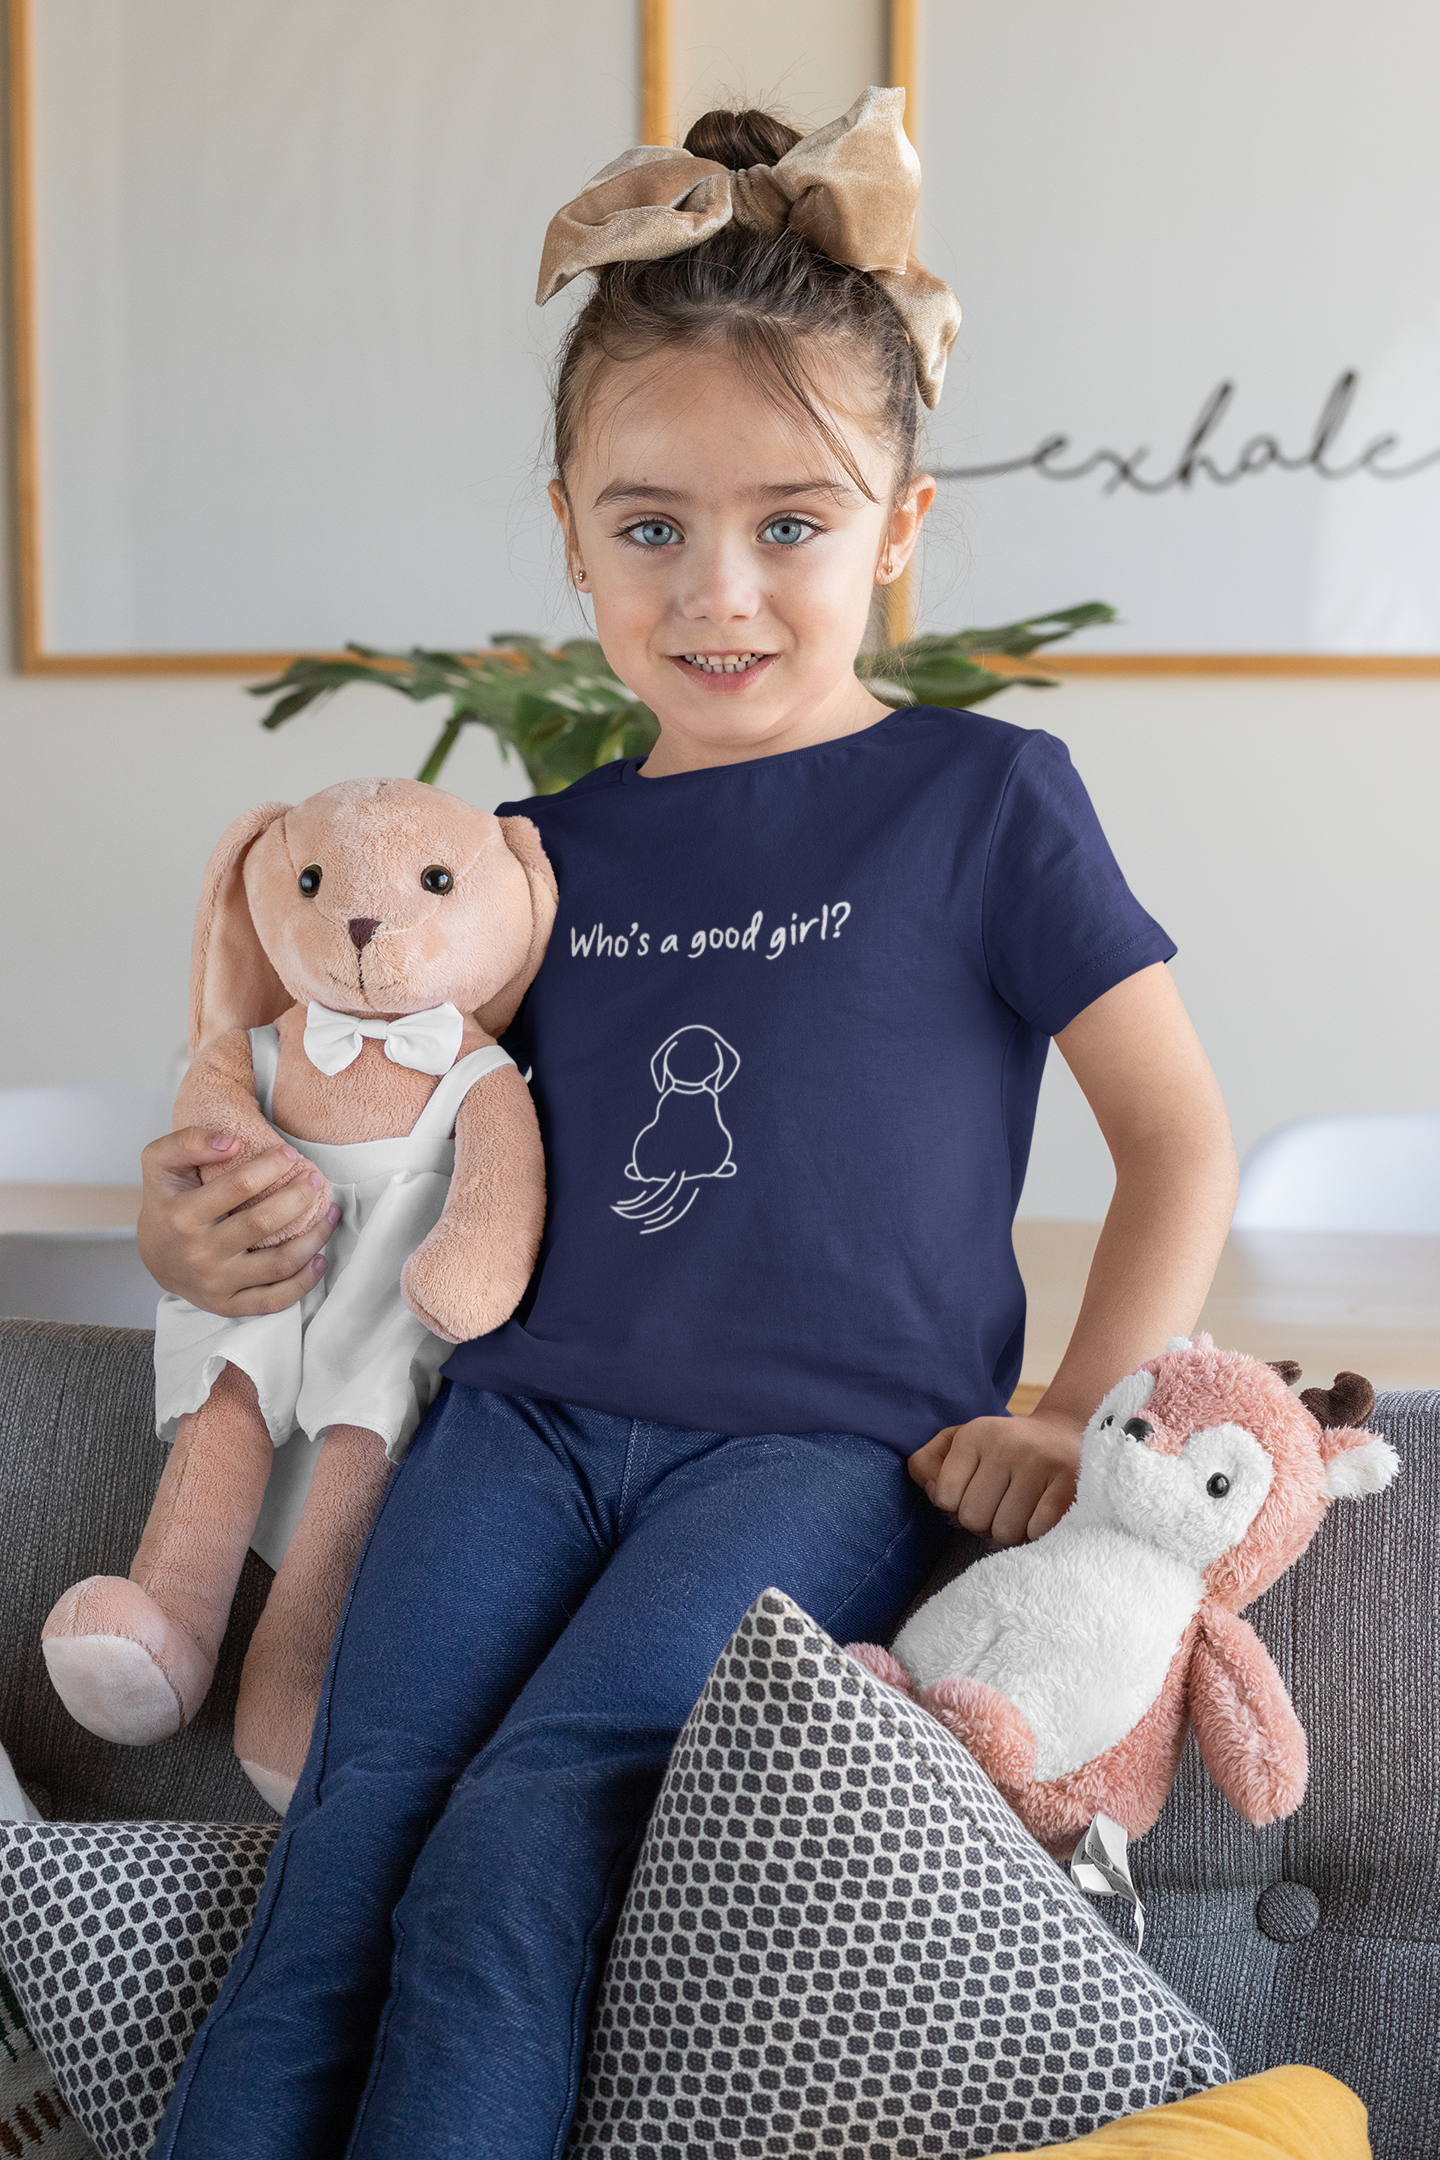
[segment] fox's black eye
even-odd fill
[[[298,878],[299,891],[306,897],[314,897],[320,888],[322,880],[322,872],[319,865],[313,864],[303,869]]]
[[[431,865],[422,872],[420,882],[425,891],[440,895],[446,894],[452,889],[454,881],[452,874],[447,868],[439,865]]]
[[[1207,1480],[1206,1491],[1210,1496],[1219,1499],[1227,1495],[1231,1486],[1231,1482],[1227,1476],[1217,1471]]]

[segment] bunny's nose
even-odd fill
[[[379,923],[379,919],[371,918],[353,918],[348,921],[349,936],[357,951],[362,950],[370,940]]]
[[[1126,1420],[1122,1428],[1126,1435],[1142,1443],[1148,1443],[1153,1436],[1154,1427],[1147,1421],[1137,1416]]]

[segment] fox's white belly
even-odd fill
[[[1157,1700],[1178,1645],[1204,1594],[1200,1571],[1106,1524],[1062,1524],[1037,1543],[993,1556],[973,1567],[922,1607],[896,1639],[893,1652],[922,1686],[947,1678],[971,1677],[1003,1694],[1023,1712],[1036,1739],[1036,1779],[1048,1781],[1091,1760],[1123,1737]]]

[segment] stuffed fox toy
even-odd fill
[[[245,1553],[251,1543],[279,1569],[245,1660],[235,1721],[236,1750],[256,1789],[283,1811],[302,1767],[342,1596],[384,1485],[435,1393],[448,1345],[492,1330],[514,1311],[535,1264],[545,1208],[539,1129],[525,1082],[497,1043],[540,965],[556,908],[556,884],[534,827],[522,816],[499,820],[435,788],[400,779],[337,785],[297,806],[269,802],[233,823],[209,860],[197,919],[191,977],[191,1062],[176,1104],[176,1122],[234,1134],[246,1159],[286,1141],[298,1152],[281,1185],[307,1180],[314,1206],[280,1235],[294,1237],[338,1206],[323,1276],[298,1304],[278,1314],[224,1318],[167,1295],[156,1318],[157,1428],[172,1447],[129,1578],[93,1577],[67,1590],[46,1620],[42,1641],[52,1683],[77,1721],[113,1742],[150,1744],[190,1723],[209,1687]],[[277,1186],[255,1200],[256,1249],[274,1241],[264,1211]]]
[[[1289,1391],[1300,1369],[1217,1350],[1205,1335],[1177,1341],[1107,1394],[1083,1435],[1077,1497],[1062,1521],[1033,1544],[985,1557],[937,1593],[900,1630],[891,1653],[866,1644],[852,1649],[876,1676],[912,1695],[968,1747],[1038,1841],[1066,1861],[1096,1813],[1105,1812],[1135,1837],[1155,1823],[1173,1781],[1188,1724],[1193,1723],[1206,1766],[1234,1808],[1257,1826],[1293,1813],[1307,1786],[1307,1743],[1281,1678],[1253,1629],[1238,1615],[1301,1555],[1333,1500],[1380,1491],[1399,1467],[1389,1443],[1362,1428],[1375,1392],[1358,1374],[1340,1374],[1332,1390]]]

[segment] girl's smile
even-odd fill
[[[691,652],[673,656],[675,664],[689,679],[699,679],[708,694],[732,694],[743,688],[753,687],[754,679],[763,674],[775,655],[751,649],[741,652]]]
[[[888,711],[856,679],[852,665],[866,629],[875,587],[897,576],[911,554],[935,488],[927,476],[914,481],[892,507],[892,462],[860,416],[831,404],[828,375],[816,379],[817,405],[855,469],[853,479],[816,431],[807,430],[728,355],[690,352],[661,363],[610,364],[596,387],[576,457],[550,493],[565,535],[571,576],[594,600],[597,634],[620,679],[658,715],[662,734],[645,767],[647,778],[789,750],[868,727]]]

